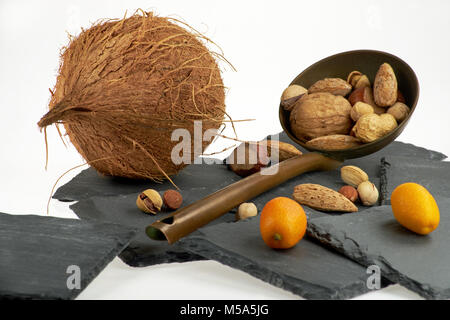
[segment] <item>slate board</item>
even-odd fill
[[[79,218],[88,220],[92,219],[102,221],[107,221],[137,228],[138,232],[136,236],[127,248],[123,250],[119,256],[123,261],[132,266],[139,267],[163,263],[192,261],[195,260],[203,260],[204,258],[178,247],[169,245],[166,241],[157,241],[149,239],[145,232],[145,228],[150,224],[161,218],[163,213],[156,215],[143,214],[135,205],[136,199],[136,194],[130,194],[111,197],[100,197],[96,196],[76,203],[70,206]],[[234,221],[234,213],[229,213],[210,223],[213,224]],[[189,195],[193,190],[183,192],[186,201],[194,197]]]
[[[308,299],[340,299],[351,298],[370,291],[367,285],[367,279],[371,274],[366,272],[366,268],[306,238],[302,239],[295,247],[285,250],[274,250],[265,245],[259,233],[259,216],[234,223],[225,223],[214,226],[208,226],[180,240],[177,245],[209,259],[214,260],[247,273],[273,285],[284,289]],[[389,285],[389,281],[382,279],[381,287]]]
[[[92,281],[121,250],[127,246],[136,233],[135,229],[113,224],[99,222],[95,223],[86,221],[29,215],[12,215],[0,213],[0,299],[73,299]],[[74,272],[67,269],[72,265],[78,266],[80,271],[80,289],[68,289],[67,280]]]
[[[438,161],[422,159],[412,159],[409,157],[396,157],[388,156],[384,158],[389,164],[387,169],[388,175],[387,191],[388,195],[387,201],[388,199],[390,202],[390,196],[393,190],[400,184],[408,182],[416,182],[422,185],[435,196],[450,197],[450,162],[444,161]]]
[[[142,213],[135,207],[135,199],[142,190],[152,188],[162,192],[173,187],[169,182],[157,183],[99,176],[94,169],[90,168],[82,172],[66,184],[59,188],[53,197],[62,201],[80,201],[70,208],[82,219],[94,219],[122,224],[138,228],[140,232],[134,241],[120,254],[120,258],[126,263],[132,266],[146,266],[160,263],[189,261],[203,259],[198,255],[180,248],[170,245],[165,242],[157,241],[147,238],[143,231],[147,225],[167,214],[162,212],[155,216],[149,216]],[[192,203],[240,179],[242,179],[222,164],[203,164],[189,165],[172,179],[182,191],[184,200],[183,205]],[[375,184],[379,184],[379,177],[380,158],[389,154],[440,160],[447,157],[441,153],[399,142],[394,143],[376,153],[363,158],[350,160],[344,163],[357,165],[367,172]],[[340,188],[343,184],[341,180],[339,170],[325,172],[312,172],[301,175],[251,200],[261,210],[267,201],[277,196],[290,196],[295,185],[302,183],[319,183],[334,189]],[[234,218],[232,212],[219,218],[212,223],[231,222]],[[293,143],[283,132],[279,137],[281,141]],[[311,216],[322,215],[317,212],[311,212]],[[360,206],[361,211],[367,208]]]
[[[314,219],[308,222],[308,234],[347,256],[365,266],[376,265],[380,268],[382,275],[392,281],[398,283],[428,299],[450,299],[450,293],[450,202],[449,198],[436,197],[440,212],[441,219],[438,228],[430,234],[425,236],[418,235],[404,228],[395,220],[390,206],[375,207],[362,213],[336,217],[330,216]]]
[[[93,196],[115,196],[141,192],[143,189],[152,188],[159,190],[166,190],[174,187],[167,181],[160,183],[156,183],[144,180],[134,180],[103,176],[99,175],[92,167],[83,171],[66,184],[60,187],[52,197],[61,201],[75,201],[92,197]],[[196,189],[198,199],[199,199],[240,179],[237,175],[227,170],[226,166],[219,164],[214,165],[202,164],[200,165],[189,165],[172,178],[176,185],[184,192],[187,190]],[[380,158],[388,155],[435,160],[442,160],[447,157],[439,152],[429,150],[409,144],[396,141],[379,151],[363,158],[346,161],[346,164],[357,164],[363,166],[367,169],[374,165],[378,166]],[[271,136],[275,139],[294,144],[286,134],[283,132],[277,135]],[[298,148],[304,152],[308,152],[300,147]]]

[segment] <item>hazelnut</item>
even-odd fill
[[[362,115],[367,114],[374,113],[374,108],[370,105],[366,103],[359,101],[360,102],[356,102],[352,108],[351,112],[350,114],[352,119],[356,122]]]
[[[357,202],[356,201],[358,198],[358,191],[353,187],[349,185],[347,185],[342,187],[341,187],[339,191],[338,192],[345,196],[348,199],[353,202]]]
[[[156,213],[160,211],[163,203],[163,201],[159,193],[155,190],[151,189],[147,189],[138,195],[136,202],[137,207],[142,211],[146,213],[156,214]]]
[[[163,202],[165,207],[170,210],[174,210],[178,209],[181,205],[183,201],[182,195],[177,191],[175,190],[167,190],[163,195]]]
[[[378,201],[379,193],[377,189],[374,184],[369,181],[365,181],[361,183],[358,186],[357,190],[362,204],[366,206],[370,206],[374,205]]]
[[[297,85],[293,84],[295,85],[291,85],[284,90],[281,97],[281,104],[282,106],[285,110],[290,111],[293,107],[295,103],[299,98],[305,94],[307,94],[308,90],[300,85]]]
[[[399,123],[403,121],[408,115],[410,111],[409,107],[403,103],[401,102],[397,102],[387,110],[387,113],[392,115],[396,120]]]
[[[239,207],[237,212],[236,213],[236,221],[241,220],[254,216],[256,216],[258,212],[257,209],[256,205],[253,203],[242,203]]]

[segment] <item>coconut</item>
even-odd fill
[[[216,59],[222,55],[209,51],[204,43],[207,39],[193,29],[189,29],[179,20],[155,16],[150,12],[118,20],[102,21],[83,31],[62,50],[59,72],[49,105],[49,111],[37,124],[41,128],[54,124],[63,124],[71,142],[86,161],[101,174],[121,177],[160,180],[175,174],[184,167],[187,163],[175,164],[171,159],[172,148],[181,141],[170,141],[173,130],[180,128],[188,130],[191,136],[191,150],[194,150],[194,121],[202,121],[202,134],[209,129],[218,130],[225,118],[225,93],[220,71]],[[203,151],[211,141],[203,141],[202,145]]]

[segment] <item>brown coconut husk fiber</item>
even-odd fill
[[[104,175],[161,180],[179,172],[186,164],[175,165],[171,159],[171,150],[180,141],[171,141],[172,130],[185,127],[190,133],[192,138],[191,148],[193,152],[194,120],[202,121],[204,131],[208,129],[217,130],[225,120],[225,90],[216,60],[224,57],[211,51],[202,43],[209,40],[193,29],[189,29],[179,20],[155,16],[150,12],[143,12],[124,19],[103,21],[82,32],[78,37],[72,38],[68,46],[62,50],[59,72],[49,105],[49,111],[38,123],[40,128],[55,124],[63,124],[71,142],[92,167]],[[210,142],[203,142],[203,151]]]

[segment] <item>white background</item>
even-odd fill
[[[238,138],[246,140],[263,138],[268,134],[281,131],[277,114],[280,93],[297,74],[314,62],[332,54],[353,49],[375,49],[393,53],[410,64],[418,76],[421,88],[419,104],[408,126],[398,140],[412,143],[450,154],[450,104],[450,40],[450,1],[441,0],[413,1],[362,1],[193,1],[24,1],[0,0],[0,211],[16,214],[44,214],[51,189],[57,178],[68,169],[84,162],[72,146],[64,147],[54,127],[49,129],[49,169],[44,171],[45,157],[44,139],[36,124],[46,111],[50,95],[48,89],[54,86],[59,60],[59,49],[67,43],[67,33],[76,34],[100,18],[118,18],[137,9],[152,10],[160,15],[180,17],[218,43],[238,71],[225,68],[223,75],[225,84],[229,89],[226,100],[228,113],[235,119],[255,118],[257,120],[238,125]],[[116,258],[80,295],[80,299],[296,299],[300,297],[267,284],[244,273],[210,261],[176,264],[166,264],[137,269],[129,267]],[[420,298],[415,294],[397,285],[359,297],[364,299],[395,298]],[[67,205],[52,200],[49,215],[71,218],[76,217]],[[207,151],[220,150],[230,142],[222,140]],[[58,185],[63,184],[80,171],[80,168],[65,176]]]

